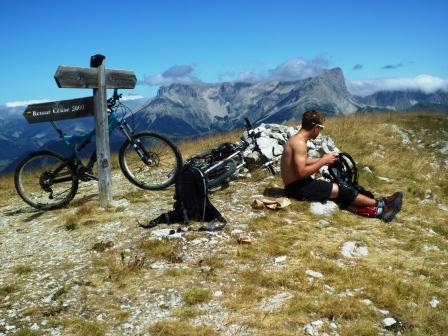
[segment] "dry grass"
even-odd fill
[[[152,335],[157,336],[209,336],[220,335],[212,328],[208,326],[193,326],[187,323],[182,321],[172,320],[167,320],[165,321],[159,322],[150,327],[148,330]]]
[[[85,276],[94,288],[108,287],[108,298],[92,294],[93,290],[85,289],[86,310],[81,318],[75,314],[54,312],[54,323],[68,334],[80,334],[82,324],[90,325],[93,335],[100,335],[129,320],[129,314],[116,308],[116,301],[125,296],[135,298],[145,286],[151,286],[151,293],[160,294],[174,287],[182,296],[181,307],[172,310],[170,317],[151,326],[146,330],[152,335],[218,335],[212,326],[201,325],[200,318],[209,314],[208,306],[211,302],[228,315],[223,325],[237,325],[242,334],[265,335],[301,335],[305,324],[315,320],[335,321],[340,335],[377,335],[383,331],[382,319],[391,315],[405,322],[404,335],[446,335],[448,328],[447,260],[448,256],[448,215],[438,205],[448,205],[448,178],[446,157],[438,151],[436,141],[448,141],[448,119],[442,115],[396,114],[387,113],[328,118],[323,135],[330,135],[341,150],[351,154],[360,166],[360,184],[382,196],[401,189],[405,194],[403,210],[391,224],[385,224],[375,219],[364,219],[345,212],[326,218],[328,226],[319,225],[321,218],[310,214],[308,203],[293,201],[289,208],[280,211],[252,210],[247,206],[251,195],[262,193],[266,188],[282,186],[280,178],[266,179],[266,174],[255,172],[250,180],[236,180],[224,191],[218,191],[211,196],[212,201],[231,220],[224,234],[230,237],[218,246],[206,246],[199,260],[188,259],[190,241],[208,236],[201,232],[187,232],[183,240],[152,239],[147,231],[128,227],[132,234],[120,233],[114,241],[102,239],[89,241],[85,248],[95,255]],[[95,230],[107,224],[119,221],[127,225],[136,218],[129,218],[125,208],[111,211],[97,211],[97,199],[83,200],[79,194],[69,208],[52,212],[55,217],[63,219],[62,224],[75,230],[70,236]],[[125,198],[135,207],[149,207],[153,199],[162,200],[168,210],[172,203],[172,188],[161,192],[141,191],[125,181],[116,198]],[[235,142],[241,132],[232,132],[179,143],[184,159],[224,141]],[[369,249],[368,257],[348,259],[341,255],[341,246],[347,241],[363,242]],[[254,239],[252,245],[238,245],[232,232],[234,223],[245,224],[243,231]],[[23,282],[16,281],[0,286],[0,297],[25,296],[20,291]],[[280,293],[290,293],[289,299],[271,310],[263,310],[262,303]],[[1,177],[0,182],[5,189],[0,196],[1,203],[6,204],[15,193],[9,177]],[[37,270],[26,265],[18,265],[10,271],[23,280]],[[91,322],[99,312],[108,312],[113,318],[112,326]],[[322,279],[311,279],[305,274],[308,269],[324,274]],[[236,210],[229,205],[236,193],[243,195]],[[169,266],[160,271],[148,267],[155,262],[164,262]],[[43,311],[29,309],[30,317],[43,319]],[[403,144],[397,129],[409,135],[410,144]],[[287,256],[286,261],[280,266],[273,261],[280,256]],[[433,309],[429,303],[434,296],[441,302]],[[320,332],[333,333],[326,322]],[[370,175],[361,169],[367,166],[375,173]],[[217,298],[212,295],[218,289],[223,294]],[[390,178],[388,183],[377,176]],[[378,309],[390,311],[385,315]],[[61,300],[68,294],[62,292]],[[68,286],[61,291],[70,291]]]

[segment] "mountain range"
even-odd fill
[[[448,93],[440,90],[433,93],[426,93],[419,91],[382,91],[363,97],[352,95],[347,88],[342,70],[338,67],[323,72],[318,76],[295,81],[262,81],[253,83],[241,82],[228,82],[213,84],[173,84],[161,87],[154,99],[142,99],[129,102],[134,113],[130,120],[137,130],[151,130],[163,133],[173,138],[197,137],[215,132],[226,131],[243,126],[243,120],[247,117],[253,124],[266,123],[276,123],[300,119],[302,112],[313,108],[321,110],[329,116],[383,111],[424,110],[437,110],[448,112]],[[24,107],[9,108],[0,106],[0,171],[12,171],[16,160],[26,152],[43,148],[54,147],[59,138],[49,123],[29,125],[22,116]],[[74,134],[82,134],[91,129],[94,124],[92,117],[63,121],[60,126]],[[121,138],[113,137],[110,142],[113,150],[118,148]]]

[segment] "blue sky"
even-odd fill
[[[209,1],[180,0],[148,1],[104,1],[2,0],[0,7],[0,104],[33,100],[58,100],[91,95],[90,89],[58,89],[52,77],[59,65],[88,67],[90,55],[100,53],[106,56],[106,67],[133,70],[140,81],[135,90],[126,90],[129,94],[153,96],[160,85],[176,82],[216,82],[236,80],[298,79],[315,74],[326,68],[341,67],[351,90],[358,94],[366,94],[382,88],[421,88],[428,91],[440,88],[448,89],[448,0],[398,1],[394,0],[358,1],[243,0]]]

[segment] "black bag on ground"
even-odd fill
[[[208,197],[209,188],[207,178],[199,168],[190,164],[186,164],[181,169],[176,178],[174,198],[175,202],[172,210],[159,216],[155,219],[150,221],[147,225],[139,225],[146,228],[150,228],[162,223],[172,224],[177,223],[182,223],[187,224],[190,220],[204,222],[209,222],[208,226],[199,230],[215,231],[223,229],[226,223],[226,221],[219,211],[212,205]],[[214,221],[222,222],[220,226],[212,226]]]
[[[341,185],[345,184],[354,187],[359,193],[371,198],[375,198],[374,197],[373,193],[365,189],[358,184],[358,172],[356,164],[352,157],[347,153],[339,153],[338,160],[328,167],[328,169],[330,176],[327,176],[332,182]]]

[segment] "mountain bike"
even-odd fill
[[[40,210],[51,210],[66,206],[76,195],[79,183],[99,179],[94,175],[93,170],[96,160],[96,149],[91,153],[86,165],[84,165],[79,152],[92,142],[95,133],[95,129],[84,135],[74,135],[64,134],[55,122],[51,122],[63,143],[69,148],[70,155],[66,156],[47,150],[42,150],[30,153],[21,160],[16,169],[14,175],[15,187],[20,197],[29,205]],[[152,190],[158,190],[163,189],[174,183],[175,177],[182,165],[182,158],[180,152],[174,143],[164,136],[153,132],[146,132],[134,133],[133,129],[129,124],[126,117],[131,110],[120,102],[121,95],[115,89],[112,97],[107,100],[109,133],[117,128],[123,133],[125,140],[121,146],[118,155],[120,168],[126,178],[135,185],[143,189]]]
[[[188,159],[187,162],[195,166],[199,167],[208,178],[209,190],[220,186],[226,183],[229,178],[236,173],[239,169],[247,164],[244,154],[251,144],[256,152],[257,151],[262,159],[262,167],[275,176],[275,172],[273,164],[275,160],[269,161],[262,158],[264,158],[256,141],[252,125],[249,120],[245,118],[246,133],[244,138],[239,142],[233,144],[231,143],[223,143],[208,151],[194,156]]]

